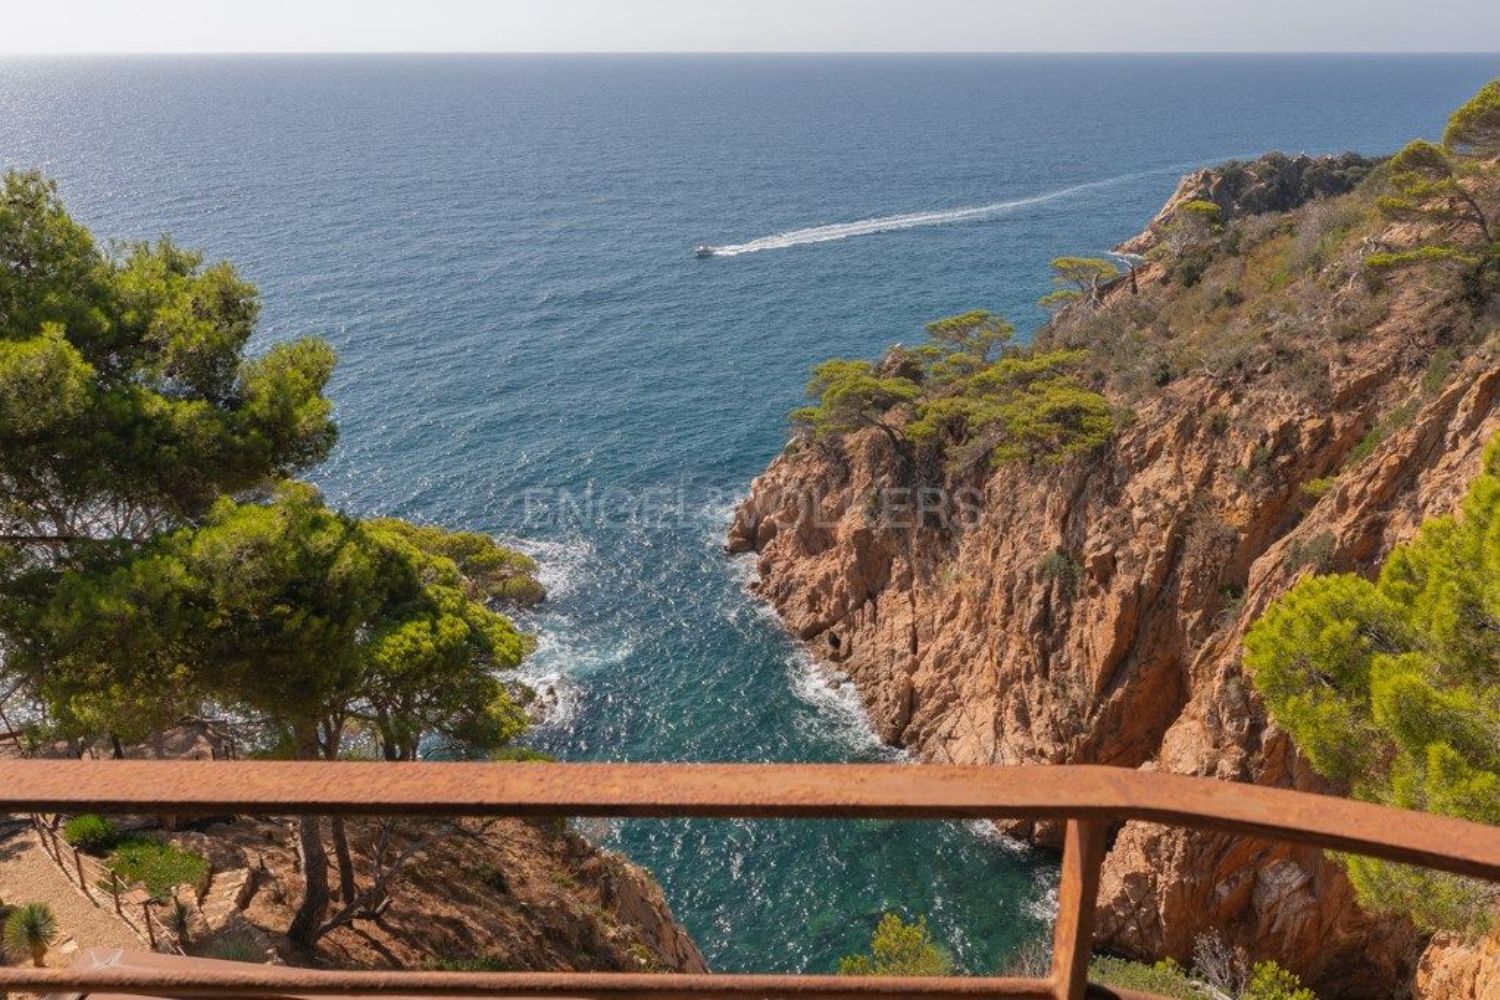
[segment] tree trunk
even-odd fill
[[[331,835],[339,874],[341,899],[346,906],[352,904],[357,896],[357,890],[354,871],[346,834],[343,816],[333,816],[331,820]]]
[[[45,959],[47,951],[47,946],[43,944],[31,945],[31,954],[34,966],[37,968],[43,968],[45,964]]]
[[[125,752],[122,743],[118,734],[111,732],[109,736],[112,747],[113,755],[113,759],[125,759]]]
[[[321,838],[321,817],[304,815],[298,819],[298,856],[303,869],[305,885],[303,899],[288,930],[288,937],[297,944],[310,949],[315,944],[329,901],[328,864]],[[292,728],[297,759],[315,760],[320,757],[316,728],[313,724],[299,723]]]

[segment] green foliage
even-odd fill
[[[89,854],[101,855],[113,848],[119,839],[119,833],[115,824],[107,818],[94,814],[81,814],[68,820],[63,826],[63,836],[66,841],[79,850]]]
[[[1203,199],[1192,199],[1178,206],[1177,212],[1200,218],[1211,227],[1218,227],[1222,225],[1223,219],[1222,211],[1219,205],[1211,201]]]
[[[1424,396],[1436,396],[1442,389],[1459,358],[1452,348],[1443,348],[1434,352],[1422,377],[1421,388]]]
[[[1300,488],[1302,493],[1315,499],[1320,499],[1331,491],[1338,481],[1336,476],[1327,476],[1309,480],[1301,484]]]
[[[946,976],[953,972],[952,956],[932,939],[925,917],[908,924],[896,913],[884,914],[873,934],[869,953],[846,956],[839,962],[839,975],[851,976]]]
[[[1427,245],[1404,251],[1378,252],[1369,255],[1364,259],[1367,266],[1376,270],[1387,271],[1411,266],[1441,264],[1455,264],[1464,267],[1472,267],[1478,264],[1481,258],[1449,246]]]
[[[1012,354],[969,376],[954,381],[921,401],[906,433],[915,441],[954,445],[956,460],[961,466],[987,455],[995,466],[1018,461],[1061,462],[1072,456],[1092,451],[1111,440],[1115,429],[1114,415],[1107,399],[1083,385],[1077,374],[1086,360],[1085,351],[1059,350]]]
[[[243,353],[260,311],[254,290],[226,264],[211,264],[167,241],[132,246],[117,255],[106,254],[64,210],[54,185],[35,173],[9,173],[0,182],[0,532],[82,542],[115,536],[140,537],[159,525],[200,514],[220,493],[246,490],[306,467],[324,456],[335,439],[330,402],[320,394],[332,370],[333,353],[323,341],[307,340],[278,345],[257,359]]]
[[[1256,963],[1252,971],[1250,980],[1239,1000],[1318,1000],[1311,989],[1303,987],[1298,976],[1270,961]]]
[[[1202,1000],[1204,993],[1175,960],[1167,959],[1151,965],[1108,956],[1093,956],[1089,966],[1089,978],[1091,982],[1121,989],[1134,990],[1173,1000]]]
[[[1313,992],[1302,986],[1299,977],[1272,961],[1257,962],[1246,980],[1239,977],[1235,983],[1220,982],[1203,969],[1188,969],[1170,958],[1151,964],[1106,956],[1094,956],[1090,961],[1089,978],[1091,982],[1120,989],[1137,991],[1173,1000],[1202,1000],[1206,997],[1223,997],[1232,1000],[1318,1000]]]
[[[492,954],[465,958],[441,957],[430,959],[422,963],[421,968],[427,971],[466,972],[507,972],[513,970],[513,965],[500,956]]]
[[[496,675],[517,664],[532,646],[491,604],[533,605],[544,597],[532,560],[485,537],[386,520],[359,521],[327,508],[314,489],[286,480],[324,458],[336,437],[329,401],[321,394],[335,362],[328,344],[314,338],[279,344],[255,359],[244,353],[260,311],[255,291],[226,264],[211,264],[165,240],[105,254],[63,209],[54,186],[35,174],[8,174],[0,195],[0,670],[46,708],[46,725],[58,735],[139,740],[210,704],[247,716],[286,736],[285,756],[336,758],[351,722],[374,734],[384,757],[411,760],[429,743],[461,756],[484,756],[503,747],[528,725],[516,692]],[[190,863],[166,848],[133,841],[118,846],[116,861],[159,882]],[[305,945],[313,943],[324,904],[320,865],[309,865],[306,900],[290,933]],[[316,820],[301,820],[305,856],[322,858]]]
[[[168,909],[165,922],[168,928],[176,935],[179,942],[186,942],[190,934],[192,922],[192,914],[190,908],[179,898],[174,897]]]
[[[0,184],[0,533],[11,543],[0,550],[0,670],[27,683],[29,695],[55,680],[69,688],[70,711],[52,721],[62,736],[105,732],[135,740],[176,720],[192,701],[183,655],[156,640],[158,622],[132,605],[137,598],[162,599],[177,586],[165,566],[120,570],[112,611],[123,623],[110,656],[130,669],[105,671],[96,659],[52,646],[47,609],[66,571],[98,575],[164,530],[189,526],[205,516],[222,494],[259,490],[322,459],[335,439],[330,402],[321,394],[335,361],[326,343],[312,339],[283,343],[252,359],[244,351],[260,310],[255,291],[226,264],[205,265],[201,257],[164,240],[107,253],[64,210],[54,185],[35,173],[8,173]]]
[[[889,434],[894,433],[884,421],[885,415],[898,404],[915,400],[920,393],[919,387],[907,377],[881,375],[869,361],[833,359],[816,366],[806,391],[809,398],[817,401],[816,405],[800,408],[791,414],[793,424],[808,431],[815,437],[847,433],[868,427],[881,427]]]
[[[1212,262],[1214,247],[1223,231],[1221,210],[1214,202],[1198,199],[1180,204],[1162,229],[1162,241],[1149,253],[1153,258],[1164,261],[1169,278],[1187,288],[1197,284]]]
[[[1092,301],[1097,298],[1102,285],[1119,276],[1119,270],[1115,263],[1104,258],[1059,257],[1051,261],[1051,279],[1055,290],[1038,301],[1045,308],[1052,309],[1082,299]]]
[[[1400,221],[1414,221],[1437,225],[1467,225],[1475,228],[1482,244],[1475,253],[1449,245],[1425,245],[1404,251],[1375,253],[1366,258],[1366,264],[1377,271],[1420,264],[1452,264],[1468,268],[1479,266],[1495,255],[1488,215],[1466,179],[1484,168],[1455,160],[1445,147],[1417,139],[1405,147],[1386,165],[1390,192],[1377,199],[1377,207],[1386,217]]]
[[[491,760],[499,762],[548,763],[556,763],[557,757],[531,747],[521,746],[507,746],[494,751],[490,756]]]
[[[1444,145],[1460,155],[1481,156],[1494,156],[1500,153],[1500,80],[1492,80],[1483,86],[1473,97],[1450,116],[1443,138]]]
[[[524,713],[493,672],[515,667],[530,646],[506,618],[469,596],[486,588],[466,578],[453,558],[423,550],[448,544],[437,529],[413,529],[392,521],[363,522],[330,510],[311,487],[284,483],[267,504],[240,504],[226,498],[214,506],[201,525],[160,535],[122,562],[64,574],[42,617],[51,664],[40,687],[56,717],[118,730],[129,725],[143,693],[176,711],[195,700],[211,699],[281,723],[294,734],[294,754],[305,757],[334,755],[342,721],[357,712],[370,718],[389,757],[413,760],[425,735],[442,734],[462,745],[494,750],[526,728]],[[451,547],[462,555],[475,544],[462,539]]]
[[[1099,447],[1114,435],[1114,413],[1106,398],[1085,386],[1080,375],[1087,353],[1067,350],[1043,352],[1006,346],[1014,330],[1008,322],[986,311],[976,310],[928,323],[929,342],[916,350],[893,348],[879,364],[838,358],[817,366],[807,391],[816,404],[792,412],[792,423],[814,438],[876,427],[898,444],[912,443],[948,451],[955,467],[964,468],[987,458],[997,465],[1015,461],[1059,462]],[[1080,258],[1077,273],[1081,276],[1090,262]]]
[[[267,961],[267,947],[259,940],[250,934],[241,932],[230,932],[219,936],[203,951],[206,957],[219,960],[252,963],[263,963]]]
[[[985,310],[975,310],[930,322],[924,327],[931,341],[940,348],[945,362],[958,372],[972,372],[994,361],[999,351],[1009,342],[1015,329],[1008,321]]]
[[[1081,576],[1082,566],[1064,549],[1060,547],[1052,550],[1043,558],[1038,568],[1038,576],[1045,581],[1055,582],[1063,596],[1071,599]]]
[[[392,518],[382,518],[370,522],[371,527],[396,534],[430,557],[449,560],[454,564],[465,591],[471,598],[531,608],[545,599],[545,590],[535,577],[539,568],[533,559],[520,552],[501,546],[490,536],[473,532],[452,532],[433,526],[420,526]]]
[[[127,883],[141,883],[155,899],[165,899],[179,885],[201,886],[209,873],[209,864],[206,858],[195,852],[183,849],[164,841],[146,837],[131,837],[120,841],[106,863],[108,867]]]
[[[7,916],[4,926],[4,942],[7,952],[16,960],[29,956],[36,967],[43,967],[46,951],[56,939],[58,931],[57,921],[50,907],[46,903],[34,902],[15,907]]]
[[[1500,815],[1500,681],[1494,669],[1500,658],[1500,441],[1487,448],[1484,471],[1470,488],[1461,516],[1427,521],[1412,541],[1394,550],[1375,582],[1351,575],[1312,576],[1303,580],[1269,608],[1247,635],[1245,661],[1275,721],[1291,734],[1314,768],[1326,777],[1347,783],[1358,798],[1496,824]],[[1494,890],[1462,878],[1363,859],[1347,859],[1348,870],[1362,901],[1373,908],[1401,910],[1426,926],[1481,930],[1494,924]]]
[[[1356,465],[1368,458],[1391,434],[1410,423],[1415,417],[1419,407],[1417,401],[1408,401],[1392,410],[1369,430],[1348,454],[1345,464],[1349,467]]]

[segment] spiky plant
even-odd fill
[[[10,913],[5,923],[5,942],[8,950],[16,957],[29,953],[35,967],[43,967],[48,949],[57,936],[57,924],[52,909],[45,903],[30,903],[18,907]]]
[[[186,944],[189,939],[191,928],[191,909],[179,898],[174,898],[167,915],[167,923],[169,928],[177,937],[180,943]]]
[[[232,931],[218,937],[203,953],[208,957],[220,960],[253,963],[264,963],[267,959],[266,947],[250,934]]]

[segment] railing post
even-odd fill
[[[1058,896],[1058,914],[1054,930],[1051,981],[1055,1000],[1082,1000],[1086,992],[1088,967],[1092,951],[1094,913],[1097,901],[1100,871],[1105,852],[1107,823],[1093,820],[1069,819],[1066,823],[1065,839]]]
[[[62,860],[58,853],[55,840],[39,814],[35,819],[37,833],[44,849],[59,867],[63,866]]]
[[[153,952],[157,947],[157,942],[153,922],[150,911],[150,907],[149,900],[141,904],[144,922],[148,937],[149,944]]]
[[[80,887],[86,897],[92,901],[93,897],[88,888],[81,853],[74,847],[73,852],[75,867],[78,877]]]
[[[114,908],[117,915],[123,916],[123,912],[121,904],[120,885],[120,880],[117,872],[110,870],[110,884]]]

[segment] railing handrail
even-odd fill
[[[1143,996],[1086,984],[1098,883],[1108,830],[1114,821],[1139,820],[1331,848],[1500,882],[1500,827],[1305,792],[1148,771],[1085,765],[990,766],[859,764],[613,764],[167,761],[0,760],[0,812],[77,812],[307,815],[465,815],[762,818],[1063,819],[1065,836],[1051,975],[1046,979],[928,979],[548,973],[416,973],[278,969],[34,970],[0,968],[0,989],[66,989],[169,995],[393,994],[469,996],[641,998],[729,997],[846,998],[873,996],[1082,998]]]
[[[27,760],[0,762],[0,812],[38,812],[452,815],[760,818],[1035,819],[1137,820],[1227,832],[1352,852],[1500,881],[1500,827],[1336,797],[1215,779],[1095,765],[689,764],[300,762],[235,761]]]

